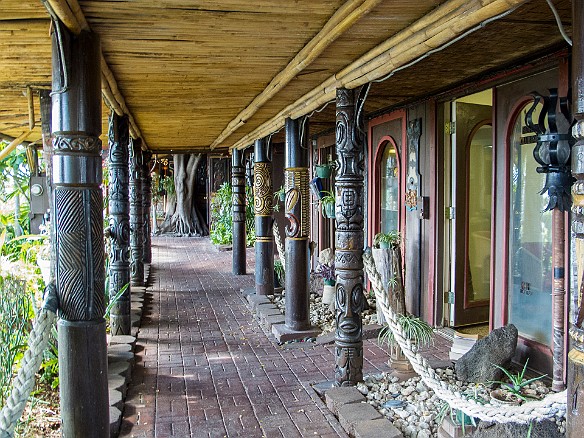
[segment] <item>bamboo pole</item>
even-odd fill
[[[260,94],[255,97],[253,101],[234,118],[214,141],[210,146],[211,151],[233,133],[258,111],[261,107],[278,93],[282,89],[299,73],[319,57],[326,48],[360,19],[367,14],[381,2],[381,0],[350,0],[335,12],[329,20],[311,41],[302,48],[283,70],[276,75]]]
[[[231,148],[245,148],[256,139],[264,137],[282,127],[287,117],[295,119],[310,113],[327,103],[335,99],[336,89],[344,87],[352,89],[378,79],[422,56],[431,50],[445,44],[486,20],[496,16],[522,4],[526,0],[492,0],[488,1],[472,0],[450,0],[426,15],[405,29],[388,39],[336,74],[330,77],[318,86],[282,110],[275,116],[235,142]]]
[[[125,100],[118,87],[115,79],[102,53],[101,56],[102,95],[107,104],[119,115],[128,114],[130,126],[129,130],[132,137],[136,139],[142,137],[141,132],[127,106]],[[79,34],[82,30],[90,30],[89,24],[86,20],[79,4],[77,0],[46,0],[52,10],[68,29],[75,34]],[[142,138],[142,146],[147,149],[146,142]]]
[[[29,135],[34,131],[30,130],[28,131],[23,133],[12,141],[8,146],[0,151],[0,161],[2,161],[9,156],[11,152],[29,136]]]
[[[26,90],[27,96],[28,111],[29,121],[29,130],[33,130],[35,126],[35,122],[34,101],[34,96],[32,90],[30,86],[27,86],[27,92]]]

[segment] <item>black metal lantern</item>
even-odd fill
[[[543,96],[535,91],[531,94],[535,100],[525,116],[525,122],[529,130],[536,134],[537,142],[533,152],[534,157],[538,164],[537,172],[546,174],[546,182],[540,194],[548,193],[549,201],[544,211],[558,209],[563,212],[569,210],[571,206],[571,187],[574,180],[571,174],[570,165],[571,149],[575,141],[571,135],[572,118],[569,109],[568,97],[558,97],[558,92],[555,88],[549,90],[549,96]],[[534,122],[533,117],[536,107],[542,102],[542,108],[537,121]],[[544,124],[547,118],[547,128]],[[558,115],[558,106],[560,111]]]

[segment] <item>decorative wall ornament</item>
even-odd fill
[[[420,196],[419,187],[420,178],[419,169],[419,145],[421,134],[421,119],[417,118],[408,122],[407,131],[408,155],[408,168],[406,178],[406,189],[405,204],[409,211],[417,209],[418,197]]]
[[[336,107],[336,146],[338,163],[335,186],[336,196],[336,216],[337,226],[335,240],[336,294],[335,371],[335,385],[340,386],[354,385],[362,379],[363,356],[362,351],[362,323],[360,314],[364,306],[363,283],[364,279],[362,258],[364,238],[364,196],[364,151],[365,143],[362,117],[356,118],[363,101],[362,88],[358,90],[337,89]]]
[[[570,169],[571,148],[575,141],[570,132],[572,117],[569,110],[567,97],[558,97],[558,89],[552,88],[548,97],[535,92],[531,94],[535,100],[525,116],[525,122],[529,129],[537,135],[537,141],[533,154],[535,159],[538,163],[537,172],[545,174],[546,178],[545,186],[540,193],[549,195],[549,203],[544,211],[552,210],[556,208],[563,212],[569,210],[571,203],[571,197],[570,193],[573,180]],[[533,121],[533,115],[540,102],[543,106],[537,121]],[[559,117],[558,106],[563,119],[564,130],[559,126],[558,122],[562,122]],[[546,129],[546,120],[548,125]]]

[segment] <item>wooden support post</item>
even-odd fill
[[[285,323],[287,328],[298,331],[306,330],[310,327],[309,276],[309,258],[310,212],[308,160],[308,146],[302,144],[301,133],[301,120],[287,118],[285,124],[286,141],[285,158],[285,188],[286,192],[285,209],[285,215],[290,224],[286,227],[286,284],[285,307]],[[303,132],[308,133],[307,125]],[[309,123],[305,118],[304,123]]]
[[[336,301],[335,317],[336,321],[335,344],[335,385],[340,386],[351,386],[363,380],[363,359],[361,311],[364,305],[364,275],[362,258],[364,243],[364,142],[362,113],[358,114],[362,99],[354,90],[339,88],[336,94],[336,148],[338,160],[335,189],[336,203],[335,209],[337,229],[335,235]]]
[[[150,164],[152,157],[152,153],[149,151],[143,151],[143,162],[142,183],[143,193],[142,191],[143,199],[143,230],[144,240],[143,257],[144,263],[151,263],[152,259],[151,241],[152,231],[151,226],[152,188],[152,177],[150,171]]]
[[[232,254],[232,271],[234,275],[246,275],[246,233],[245,224],[246,204],[245,181],[245,171],[242,151],[235,148],[232,152],[232,189],[233,227],[232,231],[233,235]]]
[[[85,31],[73,36],[60,22],[53,24],[52,41],[52,109],[53,151],[52,164],[55,240],[56,256],[56,289],[58,297],[60,320],[58,324],[60,395],[62,420],[61,431],[63,437],[109,437],[109,409],[108,396],[105,310],[105,284],[103,226],[103,201],[100,186],[102,178],[101,140],[100,43],[98,35]],[[60,39],[56,34],[56,26],[60,26]]]
[[[128,166],[129,152],[129,125],[127,116],[121,117],[112,112],[109,129],[109,234],[111,241],[110,250],[109,275],[109,287],[110,301],[130,280],[130,250],[129,245],[130,241],[129,202],[129,170]],[[131,328],[131,311],[130,287],[117,299],[110,312],[110,329],[112,335],[129,335]]]
[[[272,165],[271,164],[271,158],[268,153],[270,146],[264,137],[255,141],[254,156],[254,198],[255,220],[256,235],[255,254],[255,280],[256,294],[261,295],[273,294],[274,288],[274,250],[273,227],[273,192],[271,176]]]
[[[583,292],[584,288],[584,119],[584,2],[576,1],[572,3],[573,19],[572,78],[572,95],[573,113],[576,120],[572,133],[577,143],[572,147],[572,175],[576,180],[572,187],[573,202],[572,211],[572,229],[574,237],[578,283],[575,288],[578,292],[570,301],[570,308],[571,322],[570,327],[571,349],[568,354],[567,375],[568,394],[567,399],[567,428],[566,433],[568,437],[584,436],[584,331],[582,325],[584,314]]]
[[[130,209],[130,228],[131,232],[130,237],[131,261],[131,284],[135,286],[143,286],[144,282],[144,236],[143,203],[142,188],[143,158],[140,139],[136,139],[131,142],[130,151],[130,180],[129,187]]]

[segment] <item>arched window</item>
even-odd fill
[[[532,103],[531,99],[520,107],[512,119],[508,137],[510,176],[509,181],[508,252],[509,256],[507,285],[508,301],[508,321],[516,326],[521,336],[547,345],[551,344],[552,324],[551,320],[552,266],[552,228],[550,212],[543,212],[548,202],[547,195],[541,195],[540,190],[544,187],[545,175],[536,172],[538,165],[533,156],[536,140],[533,133],[526,129],[525,120],[525,113]],[[537,121],[541,108],[540,104],[532,117]]]
[[[380,232],[387,233],[394,230],[399,230],[400,194],[400,190],[399,153],[394,143],[389,140],[385,142],[383,154],[380,161]]]

